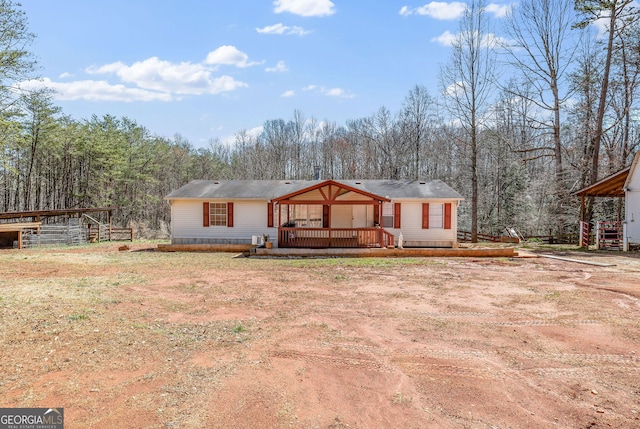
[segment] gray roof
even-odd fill
[[[327,180],[290,180],[232,180],[228,181],[206,180],[195,180],[167,195],[164,199],[249,199],[270,200],[285,195],[290,194],[326,181]],[[373,194],[391,199],[427,199],[431,198],[454,199],[463,200],[462,196],[457,192],[440,180],[333,180],[338,183]]]

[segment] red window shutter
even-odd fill
[[[422,206],[422,229],[429,229],[429,203],[423,203]]]
[[[210,202],[204,202],[203,205],[203,227],[210,227],[209,203]]]
[[[268,202],[267,207],[267,227],[273,227],[274,225],[274,206],[272,202]]]
[[[233,207],[234,203],[232,202],[228,202],[227,205],[227,227],[233,227],[234,225],[234,212]]]
[[[444,229],[451,229],[452,215],[452,211],[451,213],[452,208],[452,204],[450,203],[445,203],[444,206]]]
[[[394,203],[394,228],[397,229],[401,228],[401,204],[399,203]]]
[[[373,215],[374,225],[380,225],[380,206],[381,205],[378,204],[374,205],[374,213]]]

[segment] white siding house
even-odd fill
[[[208,244],[213,243],[236,244],[250,243],[253,236],[269,235],[275,238],[278,228],[267,226],[267,214],[266,210],[267,200],[234,200],[234,219],[233,226],[223,225],[214,225],[204,226],[203,219],[203,204],[210,203],[228,204],[229,199],[220,200],[212,199],[170,199],[171,209],[171,244]]]
[[[640,151],[635,156],[631,166],[624,186],[625,194],[625,251],[630,244],[635,245],[640,244],[640,165]]]
[[[457,208],[463,197],[440,180],[424,181],[372,180],[352,181],[208,181],[193,181],[164,197],[171,204],[171,244],[251,244],[254,236],[268,235],[277,247],[380,247],[399,244],[400,236],[404,247],[457,247]]]

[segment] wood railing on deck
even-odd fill
[[[287,248],[354,248],[389,247],[394,245],[394,235],[381,228],[302,228],[280,227],[278,233],[278,247]]]

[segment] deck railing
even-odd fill
[[[394,245],[395,238],[392,234],[381,228],[304,228],[280,227],[278,233],[278,247],[287,248],[355,248],[390,247]]]

